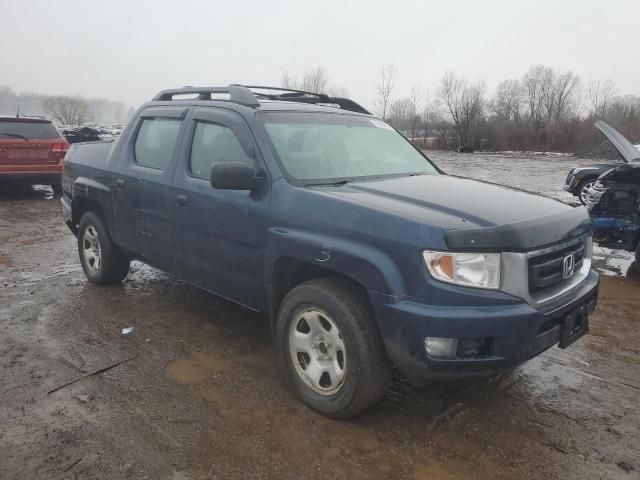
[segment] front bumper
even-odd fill
[[[560,342],[561,325],[564,318],[578,310],[587,315],[595,309],[599,279],[598,274],[592,270],[585,280],[572,291],[538,309],[523,301],[495,306],[464,306],[458,307],[429,305],[408,299],[393,302],[381,295],[373,295],[374,304],[388,355],[397,368],[405,375],[415,380],[431,379],[441,377],[483,375],[495,373],[518,365]],[[464,339],[485,339],[488,347],[481,355],[467,357],[435,358],[428,355],[425,349],[425,337],[436,337]]]
[[[564,190],[574,195],[576,195],[577,194],[576,189],[580,182],[578,178],[577,180],[574,174],[569,174],[565,180],[565,181],[562,187]]]

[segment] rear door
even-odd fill
[[[247,124],[239,114],[226,110],[214,108],[200,108],[194,110],[185,138],[185,147],[179,161],[174,178],[175,212],[175,239],[176,267],[180,276],[197,285],[253,308],[259,309],[263,282],[264,250],[270,184],[266,180],[259,192],[214,189],[209,182],[212,163],[230,161],[247,162],[267,177],[263,163]]]
[[[120,245],[140,259],[165,271],[174,272],[173,239],[173,200],[171,182],[175,167],[175,161],[180,145],[184,127],[184,119],[187,112],[187,107],[149,107],[136,120],[128,143],[121,152],[115,169],[114,206],[114,217]]]

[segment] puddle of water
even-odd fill
[[[224,357],[218,353],[208,352],[197,352],[190,358],[174,360],[167,365],[165,372],[168,377],[182,384],[193,384],[204,383],[215,378],[226,370],[241,367],[259,372],[261,376],[267,375],[271,376],[275,375],[275,363],[272,358],[272,353],[271,349],[266,349],[245,353],[231,352]]]
[[[204,352],[198,352],[193,357],[185,359],[178,359],[168,364],[166,368],[166,375],[173,380],[183,384],[194,384],[203,383],[213,378],[224,369],[224,362],[215,354]]]

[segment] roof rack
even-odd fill
[[[273,100],[289,101],[312,104],[322,104],[337,105],[342,109],[365,114],[372,114],[360,105],[352,100],[341,97],[335,97],[324,94],[288,88],[264,86],[243,85],[249,89],[257,96]],[[264,90],[284,93],[272,94],[252,91],[255,90]]]
[[[154,97],[152,101],[171,101],[175,95],[197,95],[196,100],[212,100],[212,94],[229,94],[229,101],[251,107],[259,107],[258,98],[265,98],[271,100],[289,101],[301,103],[336,105],[342,109],[365,114],[372,114],[354,101],[346,98],[329,96],[324,94],[280,87],[258,86],[249,86],[237,84],[233,84],[226,87],[197,87],[189,86],[161,91]],[[272,93],[256,92],[252,90],[264,90],[282,93]]]
[[[253,107],[259,106],[257,98],[250,90],[245,87],[237,85],[230,85],[226,87],[197,87],[189,86],[180,88],[164,90],[157,94],[152,101],[172,101],[174,96],[179,95],[198,94],[197,100],[212,100],[211,94],[228,94],[231,102]]]

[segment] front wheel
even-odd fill
[[[128,275],[130,260],[111,240],[104,224],[100,218],[92,212],[86,212],[80,219],[78,231],[78,250],[83,270],[89,282],[103,285],[119,283]]]
[[[306,282],[292,289],[282,303],[277,317],[276,338],[279,352],[296,395],[306,404],[317,411],[333,418],[344,418],[356,415],[378,402],[385,390],[390,376],[390,367],[382,341],[369,309],[362,295],[349,283],[336,279],[325,278]]]
[[[587,198],[590,190],[593,186],[595,184],[596,180],[590,179],[582,183],[579,189],[578,194],[579,199],[582,204],[582,205],[586,205]]]

